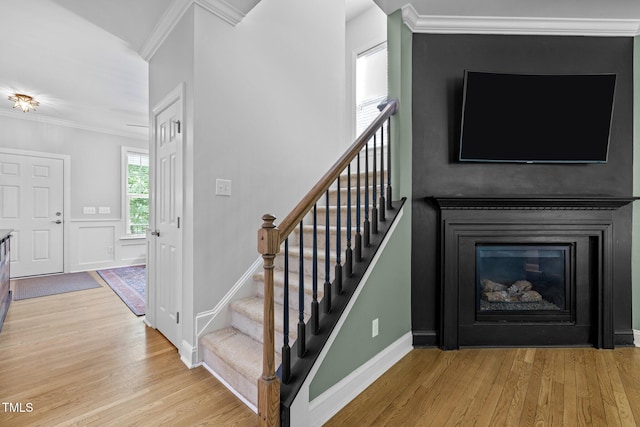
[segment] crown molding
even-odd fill
[[[110,129],[101,128],[84,125],[71,121],[31,113],[31,114],[22,113],[18,114],[11,110],[4,110],[0,109],[0,116],[18,120],[22,120],[53,125],[77,129],[87,131],[123,137],[140,140],[148,141],[148,136],[137,133],[132,133]]]
[[[152,57],[183,16],[192,5],[197,5],[233,26],[237,25],[261,0],[235,0],[233,4],[228,0],[174,0],[167,9],[142,47],[139,52],[140,56],[147,61]]]
[[[631,37],[640,35],[640,19],[589,19],[585,18],[503,17],[473,16],[448,16],[420,15],[410,3],[402,8],[403,21],[412,32],[417,33],[452,34],[489,34],[579,36],[620,37]]]
[[[140,56],[148,62],[192,4],[192,0],[173,0],[154,28],[150,35],[139,51]]]
[[[246,15],[260,0],[252,0],[241,2],[236,0],[233,6],[230,2],[223,0],[193,0],[193,2],[233,26],[237,25]],[[240,5],[240,3],[245,3],[244,5]]]

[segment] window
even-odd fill
[[[125,237],[144,237],[149,224],[149,157],[148,150],[124,147],[122,149],[124,190],[123,213],[125,224]]]
[[[387,48],[386,41],[358,55],[356,61],[356,136],[360,135],[372,122],[376,118],[379,113],[377,106],[382,102],[386,100],[388,95],[387,82]]]

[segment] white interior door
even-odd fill
[[[154,161],[155,171],[154,211],[153,216],[155,226],[152,233],[155,244],[154,270],[155,318],[156,328],[161,332],[178,348],[180,333],[180,314],[182,286],[182,232],[180,223],[183,196],[182,163],[181,98],[176,98],[158,111],[154,110],[155,144],[155,157]]]
[[[0,228],[14,230],[12,240],[11,278],[64,272],[64,243],[63,239],[64,233],[63,211],[64,201],[64,163],[62,159],[16,154],[0,153]]]

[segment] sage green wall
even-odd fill
[[[400,113],[392,119],[393,142],[392,167],[392,183],[394,187],[394,198],[407,197],[402,216],[388,242],[366,283],[362,284],[363,288],[310,385],[308,398],[314,399],[354,371],[411,330],[411,197],[411,61],[411,32],[402,22],[401,11],[388,17],[389,96],[400,100]],[[379,318],[379,336],[371,338],[372,320]]]
[[[634,57],[633,61],[634,83],[634,162],[634,173],[633,192],[636,197],[640,196],[640,37],[634,38]],[[640,201],[635,201],[633,207],[632,252],[632,276],[633,316],[633,328],[640,331]]]
[[[359,285],[363,287],[359,296],[310,385],[309,392],[310,401],[314,399],[361,366],[405,334],[411,330],[410,307],[410,239],[411,232],[410,207],[404,206],[404,213],[366,283]],[[372,321],[379,318],[379,335],[372,338]]]

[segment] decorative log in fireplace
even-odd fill
[[[456,349],[467,346],[591,346],[599,348],[614,348],[613,301],[613,228],[615,211],[633,200],[632,198],[594,197],[432,197],[440,213],[441,317],[440,344],[443,349]]]

